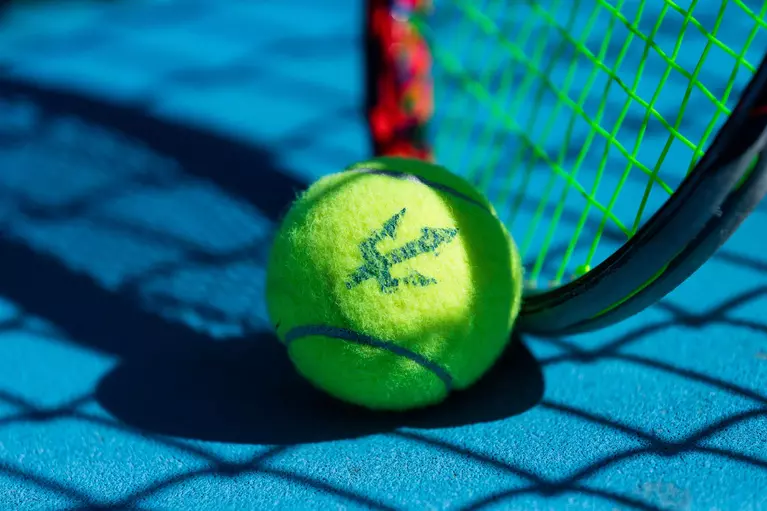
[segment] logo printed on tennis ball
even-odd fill
[[[393,277],[391,273],[392,267],[403,262],[423,254],[432,253],[437,256],[436,249],[442,245],[450,243],[458,234],[458,228],[443,228],[421,227],[421,237],[383,254],[378,249],[377,244],[386,238],[395,240],[398,226],[407,211],[405,207],[383,224],[382,228],[373,232],[371,236],[360,243],[360,249],[364,263],[352,273],[346,283],[347,289],[351,289],[370,279],[375,279],[380,286],[382,294],[395,292],[401,282],[407,285],[419,286],[423,287],[437,283],[436,279],[424,275],[416,271],[412,271],[409,275],[401,279]]]

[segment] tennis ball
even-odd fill
[[[344,401],[377,410],[405,410],[439,403],[453,390],[467,389],[492,366],[509,341],[511,328],[519,310],[522,290],[521,263],[515,244],[487,199],[465,180],[438,165],[404,158],[384,157],[355,164],[344,171],[321,178],[294,201],[275,236],[268,264],[266,291],[268,313],[297,370],[315,386]]]

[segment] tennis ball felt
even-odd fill
[[[502,353],[519,310],[522,290],[521,263],[514,243],[486,198],[464,179],[439,166],[411,159],[386,157],[355,164],[344,171],[320,179],[294,201],[275,236],[268,265],[266,290],[268,313],[297,370],[314,385],[344,401],[379,410],[402,410],[435,404],[443,400],[451,390],[465,389],[478,380]]]

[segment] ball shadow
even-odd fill
[[[451,427],[499,420],[520,414],[536,405],[542,396],[544,385],[540,366],[521,340],[515,337],[508,350],[483,379],[470,389],[455,393],[445,402],[435,407],[404,413],[373,412],[340,402],[315,389],[296,373],[283,347],[270,334],[259,334],[248,340],[196,345],[192,350],[167,356],[127,361],[102,379],[96,393],[97,399],[104,408],[125,423],[155,433],[193,439],[224,442],[282,445],[346,439],[408,427],[426,429]]]

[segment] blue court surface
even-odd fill
[[[0,509],[282,509],[767,510],[767,203],[761,206],[712,260],[660,304],[615,327],[578,337],[549,339],[522,336],[481,384],[435,409],[403,415],[375,415],[341,406],[313,390],[297,376],[269,328],[263,305],[264,262],[275,222],[291,199],[312,180],[369,155],[362,114],[361,3],[344,0],[141,0],[93,3],[61,0],[48,2],[14,2],[0,14],[0,421]]]

